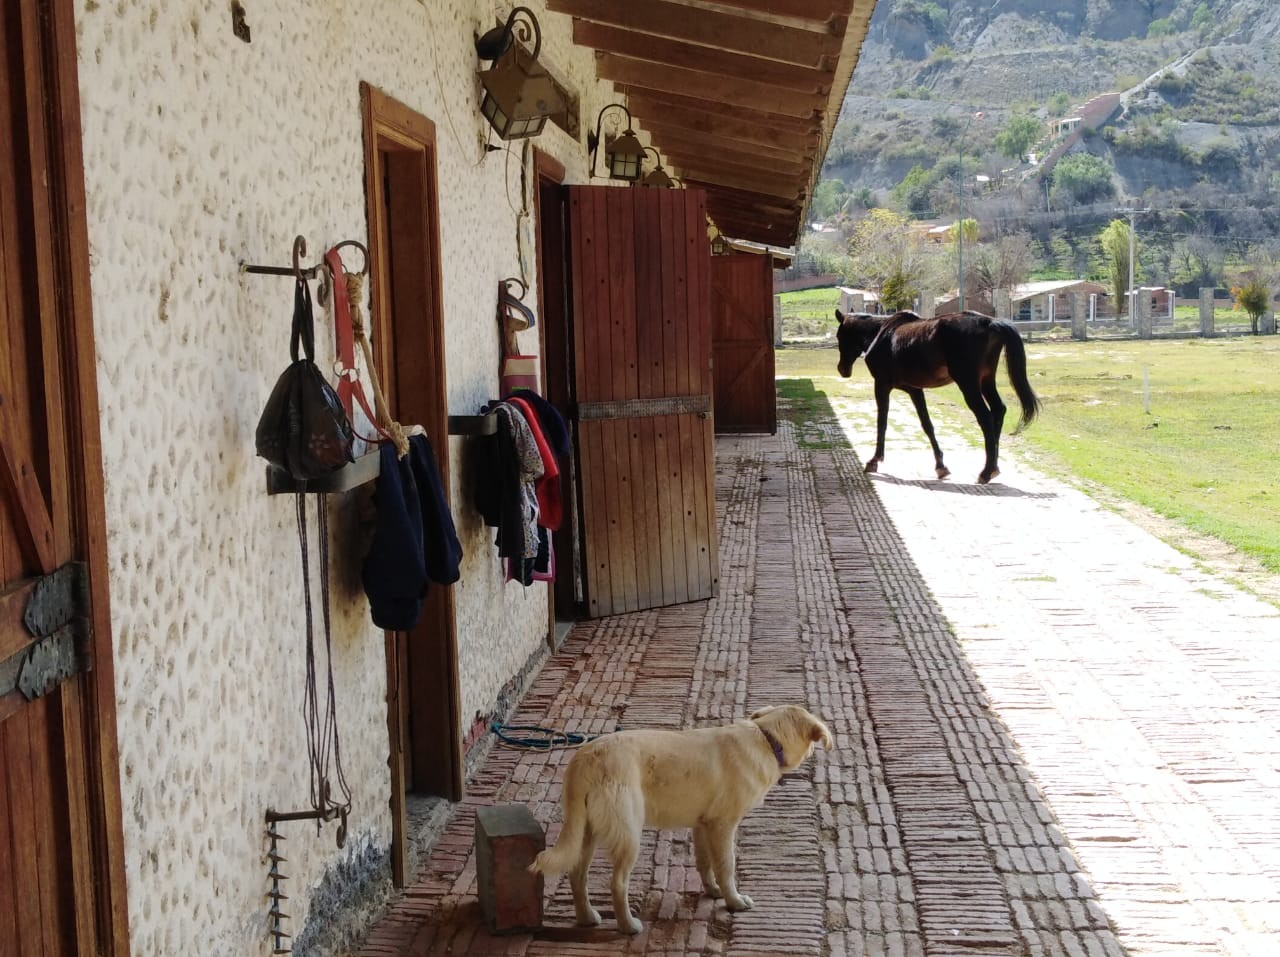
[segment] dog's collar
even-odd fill
[[[783,748],[780,742],[773,734],[763,727],[757,724],[757,726],[769,744],[774,754],[780,769],[785,767],[785,760]]]

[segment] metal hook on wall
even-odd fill
[[[369,252],[366,246],[358,241],[354,240],[343,240],[335,245],[334,249],[340,250],[345,247],[353,247],[359,250],[362,256],[362,264],[360,269],[356,271],[357,274],[364,275],[368,274],[370,263],[370,257]]]
[[[306,256],[306,243],[305,238],[301,235],[297,235],[294,240],[292,253],[293,269],[296,276],[300,282],[304,279],[300,263],[300,258]]]
[[[326,304],[329,296],[330,282],[328,272],[323,263],[307,267],[302,266],[302,260],[307,256],[307,244],[304,236],[298,234],[293,241],[291,266],[270,266],[240,263],[239,268],[241,273],[269,275],[291,276],[300,281],[319,279],[316,296],[318,301],[322,306]],[[365,271],[368,267],[368,253],[364,246],[351,239],[339,244],[339,246],[350,244],[358,246],[365,257]]]

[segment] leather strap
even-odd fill
[[[757,726],[768,742],[774,754],[780,769],[785,767],[785,758],[783,749],[781,744],[773,734],[761,726],[757,724]]]
[[[353,397],[378,432],[380,439],[371,439],[360,435],[367,443],[391,438],[383,429],[366,396],[355,365],[354,340],[345,270],[339,251],[335,247],[328,250],[324,257],[332,277],[332,299],[334,304],[335,336],[337,355],[338,395],[350,422],[354,423],[353,410]]]

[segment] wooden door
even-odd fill
[[[714,491],[709,292],[709,247],[706,235],[705,195],[702,191],[571,186],[569,192],[579,509],[583,522],[583,575],[587,615],[596,617],[710,597],[716,593],[718,565]]]
[[[745,253],[711,257],[711,300],[714,367],[714,406],[716,431],[720,433],[764,432],[775,433],[777,428],[773,323],[773,287],[772,264],[770,256]]]
[[[88,265],[73,10],[70,2],[3,0],[0,17],[0,269],[0,952],[6,955],[126,954],[128,950],[115,722],[115,701],[106,582],[105,529]]]

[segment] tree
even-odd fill
[[[1236,307],[1249,313],[1252,334],[1257,335],[1259,331],[1259,321],[1269,306],[1271,295],[1269,287],[1259,278],[1255,276],[1246,280],[1243,285],[1232,289]]]
[[[1237,305],[1250,315],[1252,333],[1258,334],[1260,317],[1271,308],[1271,292],[1280,282],[1280,248],[1273,244],[1257,244],[1249,247],[1245,268],[1239,273],[1239,286],[1231,289]]]
[[[850,269],[854,280],[860,285],[878,290],[885,307],[891,309],[909,308],[919,294],[920,285],[928,265],[921,236],[911,229],[911,222],[906,217],[886,209],[873,209],[853,227],[849,243]]]
[[[932,207],[932,191],[937,175],[916,164],[908,173],[892,190],[893,199],[915,216],[926,216]]]
[[[1130,246],[1130,229],[1128,223],[1120,219],[1115,219],[1104,229],[1099,237],[1110,278],[1114,300],[1114,306],[1118,316],[1122,313],[1129,288]]]
[[[1010,289],[1025,282],[1030,274],[1035,259],[1030,235],[1024,232],[1002,234],[995,241],[982,244],[975,249],[966,272],[966,294],[972,294],[993,303],[995,290]]]
[[[1027,151],[1041,136],[1042,124],[1032,115],[1016,115],[1010,118],[1003,131],[995,136],[994,145],[1001,154],[1019,161],[1024,161]]]
[[[1071,153],[1058,161],[1053,170],[1051,194],[1054,207],[1060,209],[1069,207],[1077,203],[1088,203],[1108,198],[1115,193],[1111,168],[1105,160],[1088,153]]]
[[[945,141],[949,141],[955,138],[961,131],[961,124],[959,118],[946,114],[932,116],[930,121],[933,132],[938,139]]]
[[[948,236],[951,241],[956,241],[958,234],[963,230],[963,243],[968,244],[974,244],[978,241],[980,230],[978,221],[973,218],[967,217],[963,220],[952,224],[948,231]]]
[[[1175,281],[1184,286],[1191,292],[1199,289],[1216,287],[1221,283],[1224,271],[1225,255],[1221,247],[1209,233],[1202,232],[1190,235],[1176,243],[1173,250],[1173,260],[1175,271]]]
[[[846,184],[840,179],[822,179],[814,190],[810,211],[810,220],[817,222],[826,222],[839,211],[844,204],[848,192]]]

